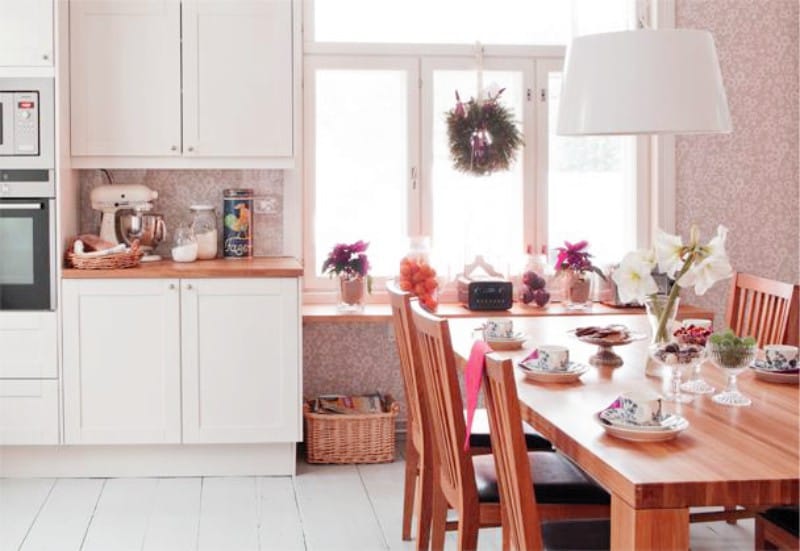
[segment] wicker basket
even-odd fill
[[[74,241],[70,243],[65,255],[67,267],[79,269],[90,270],[119,269],[135,267],[139,265],[141,259],[144,254],[140,249],[138,239],[132,243],[128,251],[109,254],[101,256],[86,256],[76,254],[73,249]]]
[[[399,405],[390,396],[386,396],[388,412],[372,414],[346,414],[312,413],[308,403],[304,404],[304,415],[306,422],[306,459],[308,463],[331,463],[340,464],[393,462],[395,453],[395,421],[399,411]]]

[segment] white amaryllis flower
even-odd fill
[[[705,255],[708,256],[726,256],[725,245],[725,241],[727,236],[728,230],[724,225],[718,225],[716,236],[711,239],[707,245],[702,248]]]
[[[612,278],[617,286],[620,300],[624,303],[636,301],[641,302],[648,296],[657,292],[659,288],[651,274],[654,263],[651,252],[645,250],[629,252],[623,259],[618,269],[614,271]]]
[[[656,233],[654,246],[656,259],[658,263],[659,271],[671,276],[675,275],[677,271],[681,269],[683,262],[680,256],[683,245],[681,236],[669,234],[659,229]]]
[[[697,295],[703,295],[715,282],[732,276],[733,271],[726,255],[717,255],[708,257],[692,267],[677,283],[682,287],[687,287],[694,286],[694,290]]]

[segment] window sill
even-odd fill
[[[507,311],[471,311],[457,303],[440,304],[436,314],[446,318],[477,318],[515,316],[523,317],[548,316],[618,315],[644,314],[644,307],[623,308],[613,307],[595,301],[588,310],[568,310],[560,303],[550,304],[543,308],[531,307],[516,303]],[[303,323],[388,323],[391,319],[391,310],[389,304],[367,304],[361,313],[346,313],[338,312],[334,304],[307,304],[302,307]],[[680,305],[678,318],[696,318],[713,320],[714,312],[689,305]]]

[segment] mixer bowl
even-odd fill
[[[141,211],[133,209],[122,209],[116,213],[116,231],[119,241],[130,246],[134,240],[139,240],[140,249],[146,254],[150,254],[155,248],[160,243],[166,238],[166,230],[163,215],[146,211]]]

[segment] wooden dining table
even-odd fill
[[[713,402],[710,395],[699,395],[689,404],[665,403],[667,411],[678,413],[690,422],[688,428],[671,441],[642,443],[623,440],[607,434],[595,416],[624,392],[649,388],[665,393],[668,381],[645,376],[648,344],[647,338],[614,349],[624,360],[622,367],[592,367],[576,382],[564,384],[529,382],[521,369],[517,369],[517,385],[523,418],[589,474],[611,494],[611,548],[615,550],[689,549],[689,507],[741,505],[760,509],[771,505],[798,503],[800,416],[798,385],[768,383],[756,378],[751,369],[739,375],[739,390],[753,401],[750,407],[728,407]],[[536,345],[551,344],[568,346],[571,360],[586,363],[597,347],[578,341],[569,331],[580,326],[624,323],[632,331],[648,333],[648,324],[644,315],[514,318],[514,328],[528,337],[521,350],[497,353],[521,361]],[[463,363],[469,354],[482,318],[450,319],[451,340],[458,359]],[[717,389],[725,387],[725,376],[709,361],[702,365],[702,376]]]

